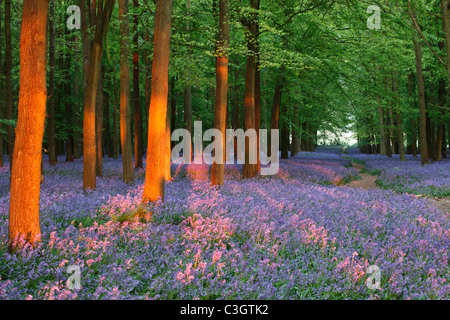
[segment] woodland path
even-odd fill
[[[348,186],[352,188],[359,188],[368,189],[377,188],[376,181],[378,177],[371,175],[367,173],[363,172],[363,165],[352,162],[352,166],[357,170],[358,170],[359,174],[362,179],[355,181],[349,182]],[[441,199],[430,199],[433,205],[445,213],[447,218],[450,219],[450,199],[446,198]]]
[[[363,179],[352,181],[347,185],[350,187],[355,188],[359,188],[368,189],[377,188],[376,181],[378,177],[363,172],[363,165],[352,162],[352,166],[359,172],[359,176]]]

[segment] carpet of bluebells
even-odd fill
[[[401,162],[398,155],[393,155],[392,159],[385,156],[361,154],[357,153],[357,149],[349,149],[347,153],[352,158],[360,161],[365,164],[365,168],[368,172],[379,176],[377,183],[381,188],[393,190],[400,193],[408,193],[418,195],[424,195],[439,198],[446,197],[450,197],[450,158],[443,159],[441,162],[435,162],[422,166],[420,160],[420,154],[416,159],[409,155],[406,156],[406,162]]]
[[[147,206],[141,205],[145,171],[137,170],[135,186],[127,186],[121,182],[121,160],[104,159],[104,178],[98,178],[97,191],[82,192],[82,159],[69,164],[61,162],[55,167],[44,165],[45,180],[41,192],[41,227],[44,240],[35,248],[28,247],[12,255],[7,252],[9,188],[9,168],[0,168],[0,299],[450,299],[450,222],[428,199],[415,196],[407,189],[404,194],[382,189],[365,190],[349,188],[344,184],[359,177],[350,160],[336,152],[322,153],[303,153],[282,162],[277,176],[241,180],[239,166],[226,166],[226,181],[222,188],[212,188],[209,184],[209,167],[205,165],[172,166],[173,181],[166,183],[166,202]],[[412,165],[415,161],[409,159],[404,167],[395,162],[401,173],[414,172],[416,178],[426,176],[428,185],[443,189],[443,194],[448,194],[449,161],[430,169]],[[369,275],[365,272],[370,265],[377,265],[381,271],[381,289],[370,289],[365,285]],[[69,290],[66,285],[71,264],[81,268],[81,289]],[[381,177],[388,180],[394,170],[388,161],[377,158],[368,165],[387,171]],[[408,181],[398,177],[397,184],[408,185]],[[419,185],[410,188],[421,190]]]

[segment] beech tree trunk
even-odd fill
[[[414,158],[418,157],[417,156],[417,133],[416,122],[413,114],[410,119],[411,123],[411,152]],[[413,92],[413,79],[414,75],[415,74],[411,73],[408,76],[408,90],[410,99],[412,98]],[[412,109],[414,108],[414,104],[412,102],[410,108]]]
[[[421,164],[428,164],[429,160],[428,155],[428,151],[426,129],[426,114],[425,97],[423,76],[422,65],[422,54],[420,45],[416,37],[414,37],[413,40],[415,54],[416,64],[417,83],[418,91],[419,102],[420,120],[419,128],[420,134],[420,142]]]
[[[215,113],[214,128],[222,132],[223,137],[222,144],[222,149],[223,159],[227,159],[225,153],[227,112],[228,98],[228,66],[229,60],[228,56],[229,38],[229,0],[219,0],[219,32],[217,46],[217,52],[216,77],[217,87],[216,92]],[[224,160],[222,164],[213,163],[211,171],[211,185],[224,185]]]
[[[74,123],[76,128],[79,128],[81,126],[80,111],[80,74],[78,64],[75,64],[75,75],[72,80],[73,86],[74,103],[73,107]],[[79,159],[81,156],[81,151],[82,147],[81,143],[80,134],[78,130],[74,130],[73,135],[74,157],[75,159]],[[73,37],[73,49],[75,53],[78,53],[79,49],[78,37],[75,34]]]
[[[113,155],[113,159],[118,159],[119,152],[121,140],[120,139],[119,119],[120,115],[120,104],[119,91],[117,87],[117,82],[114,76],[113,79],[114,100],[113,121],[113,146],[114,150]],[[113,68],[113,72],[115,75],[115,68]]]
[[[282,70],[278,76],[276,83],[273,103],[271,115],[271,125],[270,130],[279,129],[280,110],[283,86],[284,78],[281,72],[282,72]],[[271,134],[268,138],[268,148],[267,152],[269,157],[271,156]],[[302,138],[302,142],[306,142],[306,141],[303,134]],[[306,144],[305,147],[306,149]],[[301,150],[304,151],[306,150]]]
[[[91,51],[89,57],[89,61],[87,82],[85,94],[85,102],[83,128],[83,190],[96,189],[96,104],[96,100],[100,75],[101,61],[104,40],[106,36],[115,0],[105,0],[103,9],[94,17],[96,26],[95,29],[94,41],[90,46]]]
[[[11,23],[11,0],[5,0],[5,67],[5,87],[6,91],[5,95],[6,109],[5,115],[7,120],[13,120],[13,107],[12,84],[12,64]],[[6,126],[7,135],[8,157],[9,155],[10,170],[12,170],[13,160],[14,138],[14,128],[11,124]]]
[[[51,0],[49,10],[49,29],[48,27],[49,35],[49,77],[48,96],[47,112],[48,116],[47,127],[47,137],[48,147],[49,163],[51,166],[55,166],[57,162],[55,134],[55,70],[56,66],[55,49],[55,18],[56,20],[54,9],[55,3]]]
[[[128,0],[119,0],[120,35],[120,104],[120,122],[121,142],[122,152],[123,174],[123,181],[127,184],[134,184],[134,175],[132,153],[132,144],[130,120],[131,111],[130,108],[130,73],[128,60],[129,50],[129,29],[128,6]]]
[[[98,84],[98,88],[95,109],[95,121],[96,133],[95,131],[96,139],[96,177],[102,177],[103,175],[102,171],[103,157],[103,119],[104,97],[103,80],[104,68],[102,65],[100,68],[100,72]]]
[[[383,112],[383,108],[381,104],[381,99],[379,95],[377,95],[377,108],[379,124],[380,140],[380,154],[384,156],[385,154],[386,156],[386,145],[385,141],[386,139],[385,134],[384,117]]]
[[[39,207],[41,172],[42,146],[46,109],[47,92],[46,81],[46,41],[48,14],[49,0],[24,0],[23,5],[20,48],[20,59],[21,63],[20,74],[20,85],[18,111],[14,157],[14,164],[11,175],[11,184],[9,222],[10,251],[13,251],[15,246],[14,241],[19,237],[24,237],[26,241],[33,243],[40,239]]]
[[[139,23],[137,14],[135,14],[133,22],[135,31],[133,42],[135,50],[133,54],[133,90],[134,110],[135,144],[135,168],[143,168],[142,151],[142,113],[140,103],[139,73],[140,72],[139,65],[139,53],[138,49],[139,41],[138,43],[139,38],[138,27]],[[133,0],[134,7],[135,9],[139,8],[139,0]]]
[[[245,81],[245,89],[244,98],[245,102],[244,115],[244,130],[247,131],[251,129],[256,129],[256,91],[257,55],[258,50],[257,45],[257,27],[258,29],[257,23],[258,15],[257,11],[259,7],[259,0],[250,0],[250,5],[254,12],[250,14],[250,18],[243,23],[247,29],[246,33],[247,49],[247,65]],[[257,164],[250,164],[250,140],[246,137],[245,150],[245,161],[243,167],[243,178],[251,178],[257,175]]]
[[[145,184],[143,196],[143,202],[154,202],[160,200],[164,201],[165,173],[167,164],[165,153],[166,120],[167,112],[168,88],[168,73],[170,49],[170,37],[172,6],[172,0],[157,0],[155,21],[154,46],[151,91],[151,99],[149,111],[148,144]]]
[[[400,97],[398,87],[398,74],[397,70],[393,70],[393,89],[395,97],[395,104],[396,126],[397,131],[398,147],[398,152],[400,156],[400,161],[406,161],[404,142],[403,141],[402,123],[400,107]]]

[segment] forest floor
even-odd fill
[[[349,151],[349,158],[342,157],[340,149],[319,152],[303,152],[280,162],[280,171],[274,176],[264,176],[248,179],[241,179],[242,165],[225,165],[225,185],[218,189],[210,186],[208,165],[171,165],[173,180],[165,185],[165,203],[142,205],[145,169],[135,170],[136,184],[132,186],[122,183],[122,161],[104,158],[103,177],[97,179],[97,190],[82,192],[83,160],[79,159],[67,164],[62,157],[56,166],[49,166],[48,157],[44,158],[44,182],[41,186],[40,213],[42,240],[36,248],[29,248],[18,254],[8,254],[9,167],[0,168],[0,299],[228,299],[448,299],[450,295],[450,220],[443,218],[450,199],[450,160],[421,167],[419,160],[409,157],[406,163],[380,156],[369,156]],[[372,264],[381,269],[381,289],[373,291],[366,286],[366,270]],[[81,274],[81,290],[69,290],[66,285],[69,266],[79,266]],[[430,199],[438,199],[435,206]]]

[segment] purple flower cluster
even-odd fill
[[[424,166],[421,165],[420,156],[414,159],[411,155],[407,155],[406,162],[401,162],[398,155],[394,155],[390,158],[378,155],[366,155],[349,153],[351,157],[364,162],[368,171],[380,176],[377,182],[380,187],[393,190],[402,193],[409,193],[417,195],[424,195],[442,198],[450,196],[450,159],[444,159],[439,162],[434,162]]]
[[[349,161],[334,154],[301,153],[296,157],[281,161],[279,172],[276,176],[242,180],[238,166],[226,166],[226,179],[223,188],[211,187],[208,180],[210,167],[204,165],[172,166],[173,181],[167,183],[165,203],[141,206],[144,174],[142,170],[136,172],[136,186],[127,186],[121,182],[121,160],[104,160],[104,178],[98,178],[98,190],[87,193],[82,192],[82,162],[78,160],[70,164],[61,163],[54,167],[45,166],[45,182],[42,186],[41,201],[41,217],[43,240],[36,248],[27,248],[13,255],[7,253],[9,191],[1,190],[0,199],[0,299],[450,299],[450,293],[450,223],[441,212],[427,201],[407,194],[397,194],[384,190],[351,189],[337,182],[357,176]],[[81,290],[71,290],[66,287],[67,269],[71,264],[81,268]],[[366,270],[371,265],[377,265],[381,271],[381,289],[373,290],[366,287]],[[9,181],[8,171],[0,171],[0,186],[7,186]]]

